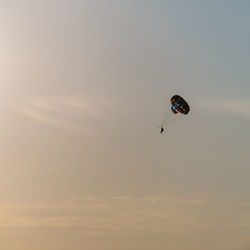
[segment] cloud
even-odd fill
[[[161,195],[151,196],[129,196],[103,197],[93,197],[73,198],[61,203],[29,204],[2,204],[0,212],[0,228],[56,228],[60,229],[75,228],[83,234],[87,235],[128,234],[165,234],[180,237],[201,237],[209,239],[214,238],[227,238],[232,232],[239,235],[243,232],[250,232],[249,223],[250,215],[248,207],[248,199],[235,200],[205,199],[201,199],[198,197],[186,197],[180,198]]]
[[[116,196],[111,198],[114,200],[127,201],[131,201],[135,199],[131,196]]]
[[[115,109],[115,106],[111,100],[107,98],[91,98],[87,96],[81,95],[83,96],[68,96],[46,97],[38,97],[29,99],[23,104],[21,108],[23,113],[30,118],[36,121],[49,125],[56,127],[70,129],[90,129],[91,125],[87,128],[86,124],[86,120],[95,122],[96,120],[101,119],[106,116]]]
[[[57,118],[50,114],[43,111],[37,110],[38,109],[24,107],[23,110],[24,114],[26,115],[32,119],[42,123],[55,126],[61,128],[75,129],[78,127],[73,122],[65,121],[64,121],[61,119]]]
[[[58,228],[76,228],[86,235],[120,233],[167,233],[176,234],[180,233],[178,228],[187,228],[195,230],[199,227],[192,217],[186,217],[185,214],[180,214],[174,209],[168,208],[162,204],[147,204],[147,199],[144,200],[143,197],[122,196],[106,198],[90,197],[83,198],[79,200],[71,199],[64,203],[52,204],[24,204],[6,205],[1,207],[0,220],[0,228],[6,227],[27,228],[39,227]]]
[[[246,99],[241,99],[243,100],[236,100],[222,101],[218,101],[214,100],[210,101],[202,100],[204,101],[199,100],[196,102],[196,106],[203,110],[205,109],[211,112],[216,113],[222,112],[226,113],[230,113],[239,115],[247,117],[250,117],[250,100]]]
[[[222,103],[222,107],[226,110],[246,116],[250,117],[250,100],[234,100],[236,101],[231,101]]]

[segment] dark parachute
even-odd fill
[[[171,109],[174,114],[180,113],[186,115],[189,113],[190,109],[189,105],[188,104],[181,96],[177,95],[176,95],[171,98],[171,102],[172,106]]]

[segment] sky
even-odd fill
[[[170,1],[156,0],[39,0],[7,1],[1,0],[0,5],[0,160],[0,232],[1,236],[0,249],[9,250],[128,250],[147,250],[151,249],[194,250],[250,250],[250,170],[249,166],[250,84],[249,68],[250,62],[250,5],[249,1],[184,0]],[[187,100],[191,108],[189,115],[167,125],[165,133],[160,135],[159,127],[165,113],[169,108],[169,99],[175,94],[179,94]]]

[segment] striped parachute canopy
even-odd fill
[[[189,113],[190,109],[189,105],[188,104],[181,96],[177,95],[176,95],[171,98],[171,103],[172,105],[171,109],[174,114],[180,113],[186,115]]]

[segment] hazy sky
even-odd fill
[[[169,1],[157,0],[59,0],[7,1],[1,0],[0,5],[0,148],[1,179],[0,184],[0,249],[7,250],[166,250],[250,250],[250,166],[249,162],[250,134],[250,78],[249,74],[250,60],[250,1],[212,0]],[[191,106],[190,115],[169,125],[162,136],[157,128],[168,106],[169,98],[176,93],[184,96]],[[37,181],[46,176],[50,177],[10,195],[1,196]],[[76,166],[56,176],[52,174],[72,165]],[[131,141],[126,141],[134,136],[138,138]],[[151,129],[150,133],[142,133]]]

